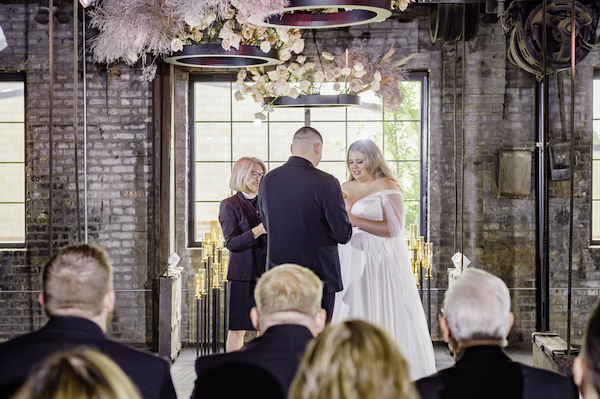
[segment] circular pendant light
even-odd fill
[[[190,44],[184,46],[183,50],[175,52],[171,55],[164,58],[165,62],[180,66],[191,67],[222,68],[239,68],[275,65],[280,63],[278,50],[272,49],[266,53],[256,46],[246,45],[240,45],[238,50],[232,47],[230,50],[226,50],[219,44]]]
[[[264,102],[274,108],[308,108],[331,107],[342,107],[359,106],[361,103],[360,96],[348,94],[326,95],[314,94],[316,95],[301,95],[296,98],[286,96],[282,96],[274,99],[273,97],[265,97]]]
[[[391,0],[291,0],[289,6],[279,10],[275,10],[262,21],[255,17],[250,17],[249,22],[258,25],[270,27],[314,29],[323,28],[333,28],[365,24],[382,21],[391,16]],[[322,12],[333,8],[344,9],[337,12]]]

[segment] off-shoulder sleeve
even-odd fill
[[[405,220],[404,207],[404,195],[399,191],[391,190],[387,190],[382,193],[382,205],[383,209],[390,233],[390,237],[395,237],[404,236],[404,224]]]

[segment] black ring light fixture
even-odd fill
[[[316,94],[314,95],[301,95],[294,99],[294,98],[286,96],[282,96],[275,99],[268,97],[264,99],[265,103],[270,105],[274,108],[312,108],[335,107],[341,107],[358,106],[362,103],[358,95],[345,94],[331,95],[324,95]]]
[[[274,10],[264,21],[254,17],[249,18],[249,22],[258,25],[270,27],[311,29],[344,27],[348,26],[365,24],[382,21],[391,16],[391,0],[291,0],[289,6],[279,10]],[[340,8],[345,10],[336,12],[320,12],[334,8]]]
[[[266,53],[262,51],[259,47],[248,45],[240,45],[237,51],[234,47],[227,51],[219,44],[191,44],[184,46],[183,50],[175,52],[168,57],[164,57],[164,61],[172,64],[187,67],[228,68],[239,68],[275,65],[280,63],[278,50],[272,49]]]

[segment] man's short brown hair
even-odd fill
[[[97,316],[102,310],[102,304],[104,296],[107,292],[113,289],[113,268],[106,251],[96,246],[87,244],[79,244],[65,247],[55,254],[44,267],[42,273],[42,286],[45,312],[49,317],[65,315],[70,315]]]

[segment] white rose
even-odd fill
[[[200,42],[203,36],[203,32],[201,30],[195,29],[194,28],[193,34],[193,38],[196,42]]]
[[[271,50],[271,46],[269,42],[267,41],[263,41],[260,45],[260,50],[265,53],[267,53]]]
[[[127,53],[127,59],[133,63],[137,62],[138,57],[138,53],[134,52],[135,51],[131,51]]]
[[[358,62],[354,65],[353,69],[356,71],[360,71],[364,70],[364,66],[359,62]]]
[[[376,71],[373,76],[373,79],[378,82],[382,81],[381,80],[381,73],[378,71]]]
[[[277,28],[276,30],[279,37],[279,40],[285,44],[286,43],[290,40],[290,37],[288,33],[287,29],[283,29]]]
[[[296,88],[292,88],[289,93],[288,96],[295,99],[299,96],[299,93],[297,89]]]
[[[298,56],[296,59],[297,62],[301,64],[303,64],[306,60],[306,56],[301,55],[303,56]]]
[[[311,85],[311,84],[309,81],[305,80],[303,81],[301,81],[300,84],[299,88],[301,92],[307,92],[309,89]]]
[[[306,63],[304,66],[307,71],[309,71],[315,68],[316,64],[313,62],[308,62],[310,63]]]
[[[223,27],[219,33],[219,38],[225,39],[225,40],[230,38],[234,33],[232,29],[227,27]]]
[[[349,84],[349,89],[351,92],[355,92],[359,90],[363,87],[363,82],[359,79],[353,79]]]
[[[254,86],[250,87],[251,86],[244,86],[242,90],[242,93],[245,94],[251,94],[253,92]]]
[[[240,87],[244,85],[244,81],[242,80],[236,80],[236,83],[235,81],[236,86]]]
[[[349,76],[351,74],[352,70],[350,68],[346,67],[344,68],[342,68],[341,71],[340,71],[343,76]]]
[[[400,11],[404,11],[406,10],[408,6],[410,1],[408,0],[400,0],[398,7]]]
[[[232,34],[229,39],[230,45],[232,47],[239,50],[239,48],[241,40],[241,36],[237,34]]]
[[[325,79],[325,74],[321,71],[319,71],[315,73],[314,78],[315,82],[318,83],[322,83]]]
[[[336,76],[335,77],[335,73],[333,70],[329,69],[330,70],[325,71],[325,77],[327,81],[331,82],[335,80]]]
[[[325,60],[329,60],[330,61],[334,60],[334,56],[330,53],[324,51],[322,54],[322,56]]]
[[[231,47],[229,40],[225,39],[223,41],[222,39],[221,45],[224,50],[229,51]]]
[[[242,37],[246,40],[248,40],[252,38],[254,34],[254,30],[251,28],[247,26],[243,28],[242,33]]]
[[[287,79],[289,77],[289,73],[287,68],[283,65],[279,65],[276,69],[279,75],[279,78]]]
[[[207,26],[212,24],[216,19],[216,14],[213,12],[206,14],[204,20],[203,19],[203,24],[207,25]]]
[[[240,101],[244,98],[242,92],[238,90],[239,91],[236,91],[234,95],[236,100],[239,101]]]
[[[279,78],[279,71],[277,70],[274,70],[267,72],[268,77],[273,81],[277,81]]]
[[[275,86],[275,94],[278,96],[283,96],[287,95],[290,91],[290,88],[288,84],[287,83],[277,82]]]
[[[292,46],[292,51],[297,54],[301,53],[304,49],[305,43],[304,39],[299,39],[295,41]],[[302,62],[298,61],[299,62],[301,63],[305,61],[302,61]]]
[[[367,72],[363,69],[364,70],[355,71],[354,74],[355,77],[359,78],[365,75],[366,75]]]
[[[294,76],[299,77],[303,75],[306,71],[304,67],[301,67],[296,69],[292,72]]]
[[[183,50],[183,41],[178,38],[174,38],[171,43],[171,48],[174,52]]]
[[[186,14],[184,18],[185,22],[191,27],[193,28],[199,26],[201,23],[202,25],[202,18],[199,16],[198,15]]]
[[[238,80],[244,80],[246,78],[247,74],[246,70],[244,69],[243,69],[238,72],[237,77]]]
[[[282,50],[281,49],[279,56],[280,61],[284,62],[289,60],[291,57],[291,50],[290,48],[286,48]]]
[[[261,103],[263,99],[263,98],[259,93],[255,93],[253,96],[253,98],[254,102],[259,103]]]
[[[378,91],[380,88],[380,82],[378,81],[372,81],[370,85],[373,90]]]
[[[228,7],[228,8],[223,14],[224,19],[230,19],[234,17],[236,13],[236,11],[234,8],[230,7]]]

